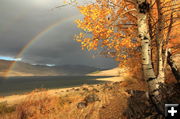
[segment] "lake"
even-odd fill
[[[4,79],[5,78],[0,78],[0,96],[6,96],[14,94],[19,94],[32,91],[32,90],[37,89],[44,88],[49,89],[62,88],[66,88],[70,87],[79,86],[83,84],[95,84],[104,83],[104,81],[100,81],[96,80],[93,79],[100,78],[107,78],[110,76],[35,76],[31,77],[12,77]]]

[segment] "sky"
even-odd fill
[[[76,7],[71,5],[58,8],[55,7],[63,4],[64,0],[0,0],[0,59],[22,61],[34,64],[56,65],[63,65],[67,64],[74,65],[85,65],[97,67],[102,68],[111,68],[116,66],[117,62],[110,58],[106,58],[98,55],[98,51],[94,52],[82,51],[79,44],[74,40],[74,35],[79,33],[81,30],[77,28],[74,22],[75,19],[81,19],[83,15],[81,15]],[[33,42],[29,43],[33,38]],[[21,51],[21,55],[17,55],[20,53]],[[17,59],[16,56],[20,56]]]

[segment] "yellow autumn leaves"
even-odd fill
[[[85,17],[81,20],[79,19],[74,22],[76,23],[78,28],[82,29],[84,31],[79,34],[75,36],[75,40],[80,43],[83,50],[85,49],[90,50],[97,50],[97,48],[102,48],[110,51],[115,52],[116,56],[112,56],[117,58],[117,60],[121,57],[125,58],[127,54],[122,55],[121,52],[124,52],[122,48],[123,47],[129,48],[131,49],[140,45],[139,42],[134,42],[134,43],[131,41],[132,37],[136,35],[134,31],[135,27],[126,25],[126,24],[134,22],[130,20],[132,19],[124,19],[125,16],[119,14],[125,12],[125,9],[120,8],[118,9],[115,7],[110,7],[108,1],[98,1],[98,2],[88,5],[84,6],[80,6],[78,7],[80,11],[80,13]]]

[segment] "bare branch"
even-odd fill
[[[133,26],[137,26],[137,24],[118,24],[115,26],[122,25],[126,25],[129,26],[127,25]]]
[[[173,8],[168,10],[163,11],[162,14],[166,13],[167,12],[173,10],[177,10],[174,12],[180,11],[180,9],[179,11],[180,7],[175,7],[177,8]]]
[[[162,5],[163,6],[170,3],[175,2],[178,0],[170,0],[172,1],[164,2],[161,3]]]
[[[158,19],[152,26],[153,29],[155,26],[155,24],[156,26],[159,21]],[[178,17],[173,17],[173,20],[178,19],[180,18]],[[169,22],[167,21],[171,20],[171,17],[170,19],[167,19],[163,22]]]
[[[174,21],[171,27],[172,28],[176,26],[180,25],[180,23],[178,23],[174,25],[173,26],[174,23]],[[169,25],[165,27],[162,29],[164,30],[166,29],[169,28]],[[152,36],[153,39],[156,34],[155,32]]]
[[[174,25],[173,26],[174,22],[172,25],[172,28],[176,26],[180,25],[180,23],[178,23]],[[170,27],[168,26],[167,26],[162,29],[166,29]]]
[[[171,13],[171,18],[170,23],[168,28],[167,35],[165,40],[166,50],[165,48],[165,53],[164,66],[166,69],[167,62],[168,48],[167,46],[168,44],[171,31],[173,22],[173,13]]]
[[[171,5],[165,6],[161,7],[163,8],[174,7],[180,5],[180,3]]]
[[[155,2],[151,4],[150,7],[151,8],[155,5],[156,1],[153,1]]]
[[[70,0],[70,2],[68,3],[66,3],[62,5],[57,6],[54,8],[60,8],[65,6],[70,5],[77,2],[76,0]]]
[[[136,0],[125,0],[128,2],[134,5],[136,5],[136,3],[137,5]]]
[[[120,15],[124,15],[128,13],[134,11],[138,11],[135,9],[132,9],[128,10],[125,12]]]

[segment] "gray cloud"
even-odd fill
[[[12,56],[12,57],[16,56],[27,43],[39,33],[52,24],[64,19],[69,18],[72,16],[76,15],[78,16],[71,19],[68,19],[42,35],[28,48],[24,52],[22,56],[23,60],[30,63],[51,64],[56,64],[60,65],[67,64],[80,64],[107,68],[115,66],[116,63],[111,59],[109,59],[98,56],[95,58],[92,57],[92,53],[85,51],[81,51],[80,44],[73,40],[74,34],[81,32],[76,26],[72,20],[79,18],[78,14],[80,14],[78,10],[73,6],[68,6],[61,8],[51,10],[60,4],[59,0],[16,0],[0,0],[0,14],[1,18],[0,23],[0,55],[3,56]],[[47,1],[47,3],[43,3],[43,1]]]

